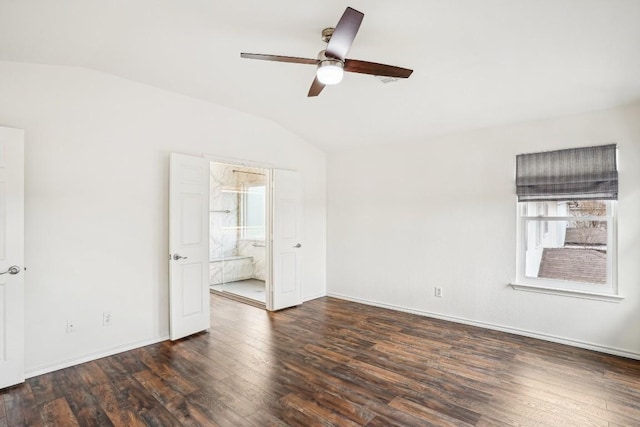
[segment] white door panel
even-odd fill
[[[269,309],[277,310],[302,304],[302,294],[301,273],[300,269],[302,248],[300,236],[302,213],[301,188],[298,172],[293,171],[273,170],[273,200],[272,256],[273,264],[271,290],[271,303]]]
[[[208,282],[209,272],[209,238],[209,162],[202,158],[172,153],[170,160],[170,228],[169,232],[170,236],[170,338],[174,340],[208,329],[210,323],[209,310],[209,286]]]
[[[0,389],[24,381],[24,273],[22,272],[24,264],[24,132],[20,130],[0,127],[0,274],[0,324]]]

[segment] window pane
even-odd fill
[[[586,200],[582,201],[575,201],[567,202],[569,206],[569,212],[571,216],[606,216],[607,212],[607,202],[598,200]]]
[[[522,216],[537,216],[541,217],[554,216],[599,216],[603,217],[607,216],[608,201],[598,200],[574,200],[570,201],[545,201],[523,202]]]
[[[556,216],[568,216],[572,215],[570,212],[570,206],[578,202],[570,201],[571,202],[563,201],[539,201],[535,202],[523,202],[523,216],[535,216],[539,217]],[[606,213],[606,203],[605,205],[605,215]]]
[[[245,221],[243,229],[245,238],[254,239],[265,239],[265,186],[248,187],[245,196]]]
[[[544,221],[527,220],[525,224],[526,244],[525,267],[525,276],[532,277],[597,284],[607,284],[607,257],[608,237],[606,221],[585,221],[568,219]],[[540,228],[546,231],[540,234]]]

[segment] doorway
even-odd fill
[[[302,304],[301,257],[302,186],[298,172],[292,170],[268,169],[215,161],[201,157],[171,152],[169,174],[169,281],[170,337],[175,340],[209,328],[209,295],[212,291],[275,311]],[[263,285],[261,289],[255,288],[251,299],[237,292],[232,284],[254,279],[253,285]],[[236,261],[234,257],[247,259],[243,267],[227,265]],[[229,276],[235,267],[240,276]],[[264,298],[257,298],[263,289]],[[213,267],[211,259],[220,264]],[[219,290],[210,288],[219,285]]]
[[[210,162],[209,258],[209,284],[211,292],[265,308],[267,303],[269,271],[268,254],[269,230],[267,226],[268,201],[270,174],[268,169],[221,162]]]

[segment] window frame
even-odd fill
[[[240,209],[240,222],[239,226],[240,232],[240,239],[261,242],[265,242],[267,233],[266,226],[266,208],[267,210],[266,201],[266,184],[262,183],[258,184],[248,183],[243,183],[241,188],[240,195],[241,199],[239,205]],[[264,200],[263,204],[264,214],[264,223],[262,227],[264,228],[264,234],[261,236],[248,235],[248,229],[253,226],[247,225],[247,220],[249,208],[249,197],[251,193],[251,188],[255,188],[257,187],[264,187]]]
[[[577,216],[562,216],[526,215],[526,202],[517,202],[516,283],[512,283],[513,289],[555,294],[610,301],[618,301],[624,298],[618,294],[617,271],[617,200],[603,200],[607,206],[606,216],[580,216],[579,221],[601,221],[607,223],[607,284],[599,284],[533,277],[526,276],[527,228],[528,221],[539,221],[541,230],[544,221],[576,221]],[[575,197],[570,200],[584,200],[579,197]]]

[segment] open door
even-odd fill
[[[300,236],[302,213],[301,186],[298,173],[294,171],[278,170],[273,170],[272,217],[272,260],[271,303],[267,308],[271,310],[277,310],[302,304],[301,271],[300,267],[302,246]]]
[[[175,340],[208,329],[210,324],[209,273],[209,162],[203,158],[171,153],[170,162],[169,229],[170,300],[170,339]]]
[[[22,272],[24,264],[24,132],[20,130],[0,127],[0,388],[24,382],[24,273]]]

